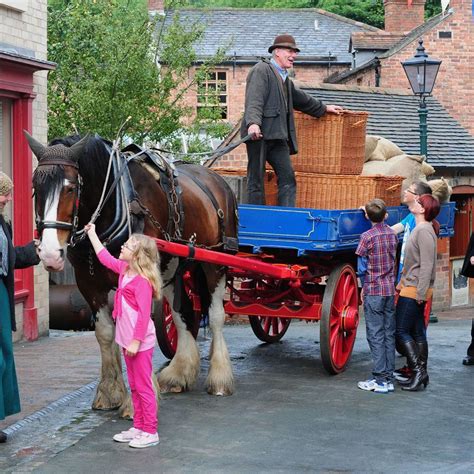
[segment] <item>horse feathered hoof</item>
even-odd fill
[[[177,353],[168,366],[167,366],[159,373],[158,378],[162,393],[172,392],[173,393],[179,393],[191,390],[194,386],[198,377],[200,366],[200,359],[197,345],[193,337],[189,336],[188,343],[186,347],[186,353],[182,356]]]
[[[231,396],[234,392],[234,380],[232,376],[226,380],[222,380],[219,382],[215,382],[217,381],[211,382],[208,378],[207,385],[207,393],[211,395],[220,396]]]
[[[96,410],[115,410],[119,409],[123,405],[124,401],[127,397],[127,392],[124,384],[122,389],[118,388],[113,389],[115,390],[104,390],[103,384],[100,383],[97,390],[94,400],[92,404],[92,408]]]
[[[218,388],[218,389],[210,387],[207,388],[207,392],[209,395],[220,396],[230,396],[232,395],[234,391],[234,387],[232,386],[233,387],[222,388]]]
[[[161,393],[182,393],[190,390],[194,387],[195,381],[195,377],[185,377],[181,374],[179,375],[175,375],[165,370],[160,373],[158,380]]]
[[[119,407],[118,411],[119,417],[125,419],[129,420],[133,419],[133,407],[130,396],[127,396],[127,397],[123,404]]]
[[[185,391],[183,387],[177,386],[167,386],[161,385],[160,387],[161,393],[181,393]]]

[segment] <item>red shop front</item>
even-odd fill
[[[22,130],[32,132],[33,124],[33,102],[35,98],[33,74],[38,71],[54,69],[55,64],[47,61],[43,61],[7,52],[0,51],[0,99],[1,169],[12,177],[14,184],[12,218],[15,245],[23,245],[31,241],[33,234],[32,177],[32,155]],[[23,303],[23,337],[30,341],[38,338],[38,330],[37,309],[34,302],[34,269],[15,270],[15,304]]]

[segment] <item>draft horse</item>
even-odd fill
[[[123,152],[112,153],[113,145],[98,136],[82,138],[75,136],[55,140],[48,146],[44,146],[27,134],[30,147],[39,161],[33,177],[36,221],[40,239],[39,254],[48,271],[62,271],[66,252],[74,269],[77,285],[96,317],[95,331],[102,357],[101,373],[93,408],[126,410],[127,392],[122,376],[120,353],[114,341],[114,328],[108,304],[108,294],[117,284],[117,278],[99,263],[82,229],[91,219],[95,219],[98,235],[112,254],[118,255],[121,245],[132,232],[140,232],[153,237],[178,241],[223,251],[237,248],[237,207],[234,194],[222,177],[202,166],[182,163],[173,167],[158,155],[133,145]],[[192,388],[199,374],[200,358],[197,344],[190,331],[195,323],[195,309],[183,289],[183,270],[194,276],[193,282],[199,293],[202,312],[208,314],[213,337],[210,350],[210,366],[206,383],[208,394],[229,395],[233,392],[233,375],[223,331],[224,317],[225,268],[210,264],[184,261],[165,254],[160,257],[164,283],[163,294],[170,304],[178,336],[177,352],[170,363],[159,375],[161,390],[179,392]]]

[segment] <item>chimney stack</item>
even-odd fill
[[[164,12],[164,0],[148,0],[148,10],[152,13],[163,14]]]
[[[411,5],[408,5],[409,1],[407,0],[384,0],[385,18],[385,31],[392,33],[397,33],[408,32],[424,23],[425,0],[412,0]]]

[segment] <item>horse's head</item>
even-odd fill
[[[78,162],[87,141],[87,136],[70,147],[60,144],[45,147],[26,132],[25,133],[31,149],[38,159],[38,165],[33,176],[33,184],[35,199],[35,212],[37,228],[41,242],[39,248],[39,255],[47,271],[60,271],[64,268],[65,248],[77,226],[77,217],[81,188],[81,179]]]

